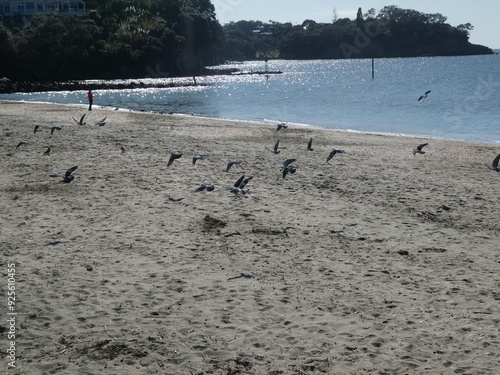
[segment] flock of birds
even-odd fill
[[[79,166],[75,166],[70,168],[64,173],[55,173],[48,175],[51,177],[62,177],[61,182],[66,183],[71,183],[74,179],[74,175],[72,174]],[[50,127],[40,124],[35,124],[33,132],[35,134],[43,129],[48,128],[50,129],[50,137],[52,137],[55,131],[61,131],[64,127],[56,125]],[[80,126],[86,125],[85,118],[87,114],[83,114],[79,120],[76,120],[73,116],[73,120]],[[105,126],[107,116],[102,119],[94,123],[94,125],[99,126]],[[22,140],[15,146],[16,151],[19,147],[28,145],[28,141]],[[46,151],[42,154],[46,156],[50,155],[51,149],[52,146],[49,146]]]
[[[243,195],[248,193],[249,189],[244,189],[250,180],[254,177],[246,177],[243,175],[233,185],[224,185],[223,189],[227,190],[236,195]],[[285,178],[289,174],[296,174],[297,168],[293,163],[297,160],[294,158],[283,160],[283,163],[276,166],[282,169],[282,177]],[[62,173],[55,173],[48,175],[51,177],[62,177],[61,183],[71,183],[74,179],[73,173],[79,166],[74,166]],[[216,187],[210,182],[206,180],[203,184],[194,190],[195,192],[206,191],[213,191]],[[182,152],[176,151],[171,153],[170,157],[167,163],[167,167],[170,167],[175,161],[183,156]],[[333,148],[325,159],[327,163],[336,155],[344,152],[344,150]],[[209,154],[200,153],[193,156],[192,161],[193,166],[199,160],[204,160]],[[241,164],[241,160],[230,160],[227,165],[225,171],[228,173],[232,166]],[[78,126],[82,126],[86,125],[85,118],[87,114],[83,114],[79,120],[72,118]],[[274,154],[278,154],[282,151],[279,148],[279,139],[271,150]],[[276,132],[288,128],[287,123],[277,123]],[[62,130],[62,126],[52,126],[50,129],[50,134],[51,138],[54,132]],[[43,129],[48,127],[48,126],[38,124],[34,126],[34,134]],[[97,126],[104,126],[106,123],[106,116],[93,124]],[[311,137],[307,145],[307,150],[311,151],[315,150],[312,146],[313,139]],[[29,143],[24,139],[16,145],[16,149]],[[51,147],[50,145],[43,155],[50,155]],[[122,145],[122,152],[126,152],[125,151]]]
[[[246,178],[243,174],[233,185],[227,185],[223,186],[224,189],[238,195],[245,195],[249,190],[244,188],[253,177]],[[282,176],[284,180],[288,174],[295,174],[298,168],[292,164],[297,160],[295,158],[287,159],[281,164],[276,166],[282,170]],[[74,179],[73,173],[79,166],[74,166],[62,173],[56,173],[50,174],[50,177],[62,177],[61,183],[71,183]],[[34,126],[34,134],[45,128],[50,128],[50,138],[57,131],[61,131],[63,126],[49,126],[38,124]],[[203,184],[194,190],[195,192],[206,191],[213,191],[216,187],[210,182],[206,180]],[[167,167],[171,166],[177,159],[181,158],[183,154],[179,150],[171,153],[170,157],[167,163]],[[500,173],[499,161],[500,163],[500,153],[487,168]],[[333,148],[329,153],[325,162],[329,162],[335,155],[344,153],[344,150]],[[422,149],[429,144],[424,142],[411,151],[413,155],[426,153]],[[194,155],[192,161],[193,166],[199,160],[203,160],[210,155],[201,153]],[[276,155],[280,153],[280,140],[278,139],[270,151]],[[86,125],[85,118],[87,114],[83,114],[79,120],[72,118],[78,126],[82,126]],[[225,171],[228,173],[232,166],[240,164],[240,160],[231,160],[227,165]],[[278,123],[276,127],[276,133],[288,127],[287,123]],[[96,126],[105,126],[107,116],[93,124]],[[310,138],[306,148],[309,152],[315,150],[312,146],[313,138]],[[15,147],[16,151],[20,147],[28,144],[26,140],[21,140]],[[425,99],[431,91],[429,90],[419,97],[418,101]],[[50,155],[51,149],[50,145],[43,155]],[[122,152],[126,151],[122,145]]]
[[[246,178],[243,174],[233,185],[224,185],[223,189],[227,190],[235,194],[240,195],[246,194],[249,190],[244,188],[253,177]],[[285,179],[288,174],[295,174],[297,170],[296,166],[291,164],[297,160],[294,158],[283,160],[282,164],[276,165],[282,170],[282,177]],[[211,182],[206,180],[203,184],[194,190],[195,192],[206,191],[213,191],[215,188]],[[171,153],[170,157],[167,164],[167,167],[171,166],[176,160],[181,158],[183,154],[179,150]],[[337,154],[344,153],[344,150],[333,148],[327,156],[326,162],[328,162]],[[193,166],[199,160],[203,160],[210,155],[200,153],[193,156],[192,161]],[[228,173],[232,166],[241,164],[241,160],[230,160],[227,165],[225,171]],[[280,141],[278,139],[272,149],[269,149],[272,153],[278,155],[281,151],[279,148]],[[277,123],[276,132],[288,128],[287,123]],[[313,139],[310,138],[306,148],[309,151],[313,151],[312,143]]]

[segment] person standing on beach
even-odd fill
[[[88,93],[89,109],[87,110],[91,111],[92,109],[93,99],[93,95],[91,90],[89,89]]]

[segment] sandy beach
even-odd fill
[[[284,374],[500,374],[500,319],[500,174],[487,168],[500,152],[500,145],[443,140],[363,134],[291,126],[278,132],[270,125],[94,108],[28,103],[0,102],[0,242],[2,257],[2,374],[178,374],[189,375]],[[8,366],[7,267],[15,263],[15,368]],[[222,187],[234,184],[241,175],[251,178],[246,195],[236,195]],[[297,171],[284,177],[279,165],[292,157]],[[70,184],[49,174],[61,173],[76,165]],[[214,184],[215,190],[194,192],[206,179]],[[425,154],[412,155],[413,148],[426,142]],[[166,166],[173,151],[181,152],[183,156]],[[333,148],[345,150],[326,162],[327,156]],[[86,126],[79,126],[72,118],[78,119],[85,113]],[[228,161],[235,159],[242,161],[226,172]],[[210,154],[193,164],[192,157],[199,153]],[[280,154],[270,152],[278,138]],[[312,137],[314,151],[305,149]],[[106,116],[105,126],[93,125]],[[47,125],[34,133],[35,124]],[[51,135],[51,126],[62,126]]]

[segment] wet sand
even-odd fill
[[[54,105],[0,102],[0,221],[0,242],[4,272],[9,262],[16,265],[16,369],[8,369],[5,353],[2,366],[10,374],[492,374],[498,371],[500,301],[500,201],[498,197],[500,174],[486,168],[500,151],[499,145],[429,139],[420,139],[290,127],[278,132],[270,125],[164,115]],[[238,196],[222,188],[233,183],[242,175],[253,176],[246,195]],[[48,176],[78,165],[70,184]],[[283,177],[278,164],[293,157],[297,172]],[[214,191],[193,192],[207,179],[215,185]],[[412,150],[420,143],[429,143],[423,155],[412,155]],[[184,155],[167,168],[170,152],[180,151]],[[87,125],[79,127],[72,119],[85,114]],[[346,150],[325,162],[331,148]],[[192,157],[199,152],[210,155],[193,165]],[[234,158],[242,161],[226,172],[226,164]],[[279,138],[281,151],[277,156],[270,151]],[[107,115],[106,126],[92,125]],[[34,124],[48,125],[33,134]],[[314,151],[305,149],[312,136]],[[63,127],[50,136],[50,126]],[[22,139],[29,143],[15,148]],[[2,308],[6,317],[6,296]],[[42,155],[50,145],[50,155]],[[9,342],[2,332],[4,346]],[[5,276],[2,291],[8,286]]]

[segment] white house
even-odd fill
[[[88,18],[89,14],[86,10],[84,0],[71,0],[67,1],[47,0],[0,0],[0,15],[6,25],[24,26],[30,22],[33,15],[41,13],[54,12],[63,15],[76,15]]]

